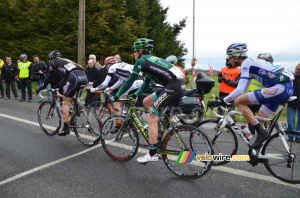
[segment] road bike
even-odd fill
[[[100,140],[101,121],[94,110],[90,108],[81,105],[81,101],[82,87],[76,94],[75,98],[73,98],[71,102],[72,106],[69,114],[70,120],[70,124],[69,129],[73,130],[78,140],[85,145],[90,147],[96,145]],[[59,93],[59,89],[49,89],[52,93],[52,101],[45,101],[40,104],[37,115],[39,124],[41,128],[47,135],[51,136],[56,135],[59,131],[61,127],[62,123],[62,109],[61,100],[63,96]],[[40,95],[41,99],[44,97]]]
[[[171,172],[180,178],[189,179],[194,179],[199,178],[206,174],[211,169],[212,163],[211,161],[197,161],[197,155],[212,155],[213,151],[212,146],[208,138],[198,129],[192,126],[184,125],[177,125],[179,119],[174,115],[172,119],[167,115],[170,113],[166,113],[164,118],[159,123],[159,133],[157,147],[158,148],[157,153],[161,156],[164,163]],[[144,108],[134,107],[136,100],[128,98],[130,99],[119,99],[119,102],[127,104],[125,105],[121,105],[122,109],[122,116],[113,116],[107,119],[103,124],[101,132],[101,140],[102,146],[106,154],[114,160],[120,162],[126,162],[132,159],[137,154],[139,146],[139,131],[149,145],[149,136],[144,124],[140,121],[135,112],[137,111],[150,112]],[[194,157],[189,159],[192,163],[179,163],[182,156],[182,151],[188,151],[190,154],[194,153]],[[120,127],[117,123],[121,123]]]
[[[222,110],[226,115],[219,115],[214,107],[209,107],[217,117],[219,119],[208,119],[201,122],[196,127],[202,131],[205,131],[210,138],[214,149],[215,155],[230,155],[231,157],[237,153],[238,149],[237,133],[249,148],[248,153],[250,159],[249,163],[253,166],[255,166],[259,163],[263,163],[268,171],[275,177],[285,182],[296,184],[300,183],[300,144],[295,142],[287,142],[287,134],[295,135],[300,133],[295,131],[288,131],[284,129],[282,125],[280,125],[278,120],[286,103],[282,103],[279,107],[278,110],[272,119],[264,118],[256,116],[256,118],[260,121],[268,122],[268,127],[267,131],[272,135],[263,145],[260,149],[252,149],[250,146],[254,139],[254,136],[250,141],[236,124],[232,118],[233,115],[237,115],[242,116],[242,114],[233,110],[229,110],[221,106]],[[214,161],[214,165],[223,165],[229,162],[225,160],[223,161]],[[293,96],[290,100],[294,100]]]

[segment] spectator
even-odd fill
[[[0,98],[4,98],[4,91],[2,78],[0,76],[0,90],[1,94]],[[1,58],[0,61],[0,74],[1,76],[1,71],[4,64],[3,60]]]
[[[96,60],[96,55],[92,54],[90,55],[89,56],[89,60],[92,59],[94,61],[95,67],[96,68],[99,70],[100,70],[101,66],[99,62],[99,61]]]
[[[32,70],[34,75],[34,77],[35,75],[39,86],[42,86],[43,84],[43,82],[47,73],[47,66],[45,62],[39,60],[39,58],[36,54],[34,57],[34,62]],[[48,100],[52,100],[52,98],[51,91],[47,91]],[[50,90],[50,86],[49,83],[46,87],[47,90]],[[40,96],[39,99],[38,103],[40,103],[42,102],[42,98]],[[42,95],[43,95],[42,91],[41,94]]]
[[[26,99],[26,92],[25,88],[27,87],[28,95],[28,102],[31,102],[32,100],[32,89],[31,85],[32,75],[31,69],[32,67],[32,63],[27,60],[27,55],[22,53],[20,57],[21,61],[18,65],[19,71],[19,78],[20,82],[21,94],[22,98],[18,101],[20,102],[24,102]]]
[[[166,60],[167,61],[174,65],[178,68],[180,69],[184,76],[184,82],[186,83],[187,80],[185,74],[184,69],[182,67],[178,66],[177,61],[177,57],[173,55],[171,55],[167,57]]]
[[[5,59],[6,63],[3,66],[1,76],[2,81],[4,81],[6,86],[6,100],[9,100],[10,98],[10,86],[11,88],[16,100],[18,100],[18,95],[16,90],[15,81],[15,76],[17,76],[19,72],[18,67],[18,65],[12,62],[11,57],[7,56]]]
[[[295,69],[295,78],[293,81],[293,96],[297,96],[297,99],[294,100],[289,102],[288,104],[287,111],[287,116],[288,130],[295,130],[295,122],[296,112],[298,115],[297,126],[296,131],[299,131],[300,131],[300,89],[300,64],[298,64]],[[300,132],[299,133],[299,135],[292,135],[288,134],[288,141],[293,141],[294,137],[296,142],[300,143]]]
[[[98,79],[97,78],[99,74],[99,71],[96,67],[95,69],[95,64],[93,60],[91,58],[88,62],[88,66],[85,71],[85,73],[87,77],[89,84],[93,86],[94,88],[97,87],[98,83]],[[92,92],[88,91],[86,96],[85,105],[86,106],[92,105],[91,104],[99,99],[99,95],[101,94],[90,93]]]
[[[113,57],[117,60],[117,63],[121,63],[122,62],[121,57],[119,54],[117,54]]]
[[[228,63],[228,59],[226,57],[226,66],[221,69],[221,71],[218,76],[218,82],[221,83],[220,87],[219,98],[222,99],[229,95],[231,93],[235,90],[238,84],[240,78],[240,74],[241,72],[239,67],[233,67],[231,63]],[[228,106],[228,109],[235,109],[235,107],[233,104],[232,106]],[[222,113],[221,109],[219,107],[218,112],[221,113]]]

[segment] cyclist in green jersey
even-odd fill
[[[184,81],[184,76],[178,68],[165,60],[151,55],[151,51],[154,47],[153,40],[145,38],[140,38],[134,42],[133,48],[136,62],[133,68],[133,72],[122,86],[116,95],[111,97],[110,100],[114,102],[128,90],[141,72],[142,72],[145,77],[144,84],[133,94],[137,97],[141,95],[149,86],[152,80],[157,83],[165,87],[159,93],[155,92],[144,99],[143,103],[146,109],[151,110],[147,120],[148,126],[150,149],[149,153],[143,157],[138,158],[137,161],[141,163],[158,160],[157,151],[156,152],[157,147],[158,129],[158,122],[167,110],[180,100],[185,95],[186,89]]]

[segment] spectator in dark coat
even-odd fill
[[[34,57],[34,62],[32,70],[34,77],[35,75],[39,86],[42,86],[46,75],[47,73],[47,66],[45,62],[39,60],[39,58],[36,54]],[[47,91],[48,100],[52,100],[52,96],[50,91]],[[38,102],[40,103],[42,102],[42,98],[40,96]],[[50,85],[48,84],[46,88],[48,90],[50,90]],[[42,95],[43,95],[42,91],[41,94]]]
[[[95,64],[93,60],[91,58],[88,62],[88,66],[85,71],[85,73],[87,77],[89,84],[93,86],[93,87],[97,87],[97,86],[99,83],[98,79],[99,71],[95,66]],[[99,97],[100,94],[90,93],[90,91],[88,91],[86,96],[85,105],[86,106],[88,106],[92,104],[93,102],[98,101]]]
[[[11,57],[7,56],[5,59],[6,63],[3,65],[1,74],[1,78],[4,83],[5,81],[6,89],[6,100],[9,100],[10,98],[10,86],[11,88],[16,100],[18,99],[18,95],[16,90],[15,81],[15,76],[19,74],[18,65],[12,62]]]
[[[297,99],[294,100],[288,103],[287,112],[287,116],[288,130],[295,130],[295,122],[296,114],[298,114],[297,126],[296,131],[299,131],[299,135],[294,135],[288,134],[289,139],[287,140],[292,141],[295,139],[296,142],[300,143],[300,100],[300,64],[298,64],[295,69],[295,78],[293,82],[293,96],[297,96]]]

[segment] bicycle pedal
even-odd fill
[[[248,161],[248,163],[249,163],[254,167],[259,164],[255,161],[251,159],[251,160]]]

